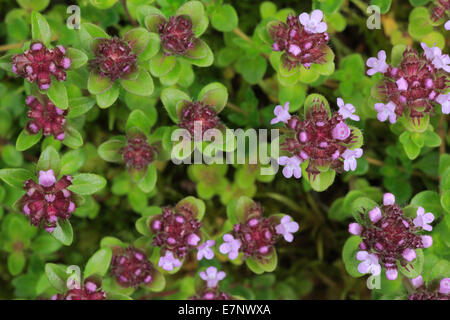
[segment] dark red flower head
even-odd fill
[[[217,288],[206,288],[199,293],[195,295],[190,298],[192,300],[234,300],[234,298],[226,293],[221,291]]]
[[[167,207],[163,208],[162,214],[156,216],[152,219],[150,227],[155,234],[153,241],[153,245],[160,247],[165,251],[171,251],[178,257],[183,258],[187,254],[189,250],[195,248],[199,243],[201,234],[200,232],[201,222],[197,220],[192,205],[188,204],[184,204],[175,208]]]
[[[156,152],[156,150],[149,144],[148,144],[146,136],[140,133],[130,135],[127,139],[127,143],[125,147],[121,149],[122,156],[125,163],[127,167],[139,170],[145,170],[149,164],[153,162]]]
[[[19,201],[21,207],[24,214],[29,216],[31,224],[38,227],[42,224],[45,229],[49,232],[53,232],[58,219],[66,220],[70,218],[71,214],[76,208],[75,201],[72,193],[67,188],[71,184],[71,177],[66,175],[57,181],[52,169],[47,171],[40,171],[39,176],[39,184],[30,179],[26,181],[24,187],[27,192]]]
[[[159,25],[158,29],[161,41],[161,45],[166,55],[184,55],[188,49],[192,48],[194,44],[194,33],[192,27],[192,22],[188,16],[173,16],[163,23]]]
[[[37,83],[40,89],[47,90],[50,86],[52,80],[51,78],[52,74],[58,81],[66,81],[66,70],[71,66],[71,59],[65,56],[66,50],[63,46],[59,45],[52,49],[46,48],[42,42],[33,42],[30,46],[30,50],[26,50],[24,53],[13,56],[12,61],[12,71],[17,74],[27,79],[28,81]]]
[[[83,286],[75,284],[73,288],[69,289],[66,293],[62,294],[57,294],[52,297],[52,300],[106,300],[106,293],[102,290],[100,281],[97,281],[93,279],[86,279]]]
[[[153,266],[149,261],[145,253],[133,247],[128,247],[123,253],[113,255],[111,265],[112,273],[118,283],[124,287],[137,287],[141,284],[149,284],[153,278],[153,274],[155,270]]]
[[[351,129],[347,125],[342,115],[336,112],[330,117],[322,101],[320,104],[316,103],[308,111],[303,122],[296,116],[291,116],[286,125],[292,133],[285,141],[282,145],[282,149],[296,156],[304,161],[309,159],[309,163],[306,171],[314,176],[320,173],[319,168],[328,166],[338,171],[342,171],[343,164],[342,155],[347,149],[349,144],[354,143],[356,137]]]
[[[450,10],[450,0],[437,0],[436,6],[434,8],[432,12],[431,19],[435,22],[446,16],[446,12],[449,12]]]
[[[248,210],[246,214],[247,218],[245,222],[234,225],[232,233],[235,239],[241,240],[241,246],[238,250],[244,253],[246,257],[250,257],[259,258],[270,255],[272,254],[274,245],[279,236],[276,231],[276,223],[271,219],[262,217],[263,209],[260,203],[254,203]]]
[[[189,131],[192,137],[196,137],[202,133],[196,131],[201,129],[203,133],[210,129],[216,128],[220,125],[220,121],[216,111],[210,106],[203,103],[203,102],[198,101],[196,102],[186,102],[184,106],[181,110],[180,116],[180,120],[178,126],[185,129]]]
[[[62,110],[55,106],[50,100],[46,100],[45,106],[37,99],[33,96],[29,96],[26,100],[26,103],[30,108],[28,116],[31,120],[27,123],[26,128],[30,134],[38,134],[42,129],[44,137],[52,134],[57,140],[63,140],[65,136],[66,115],[68,114],[68,110]]]
[[[327,44],[329,37],[326,32],[322,32],[316,33],[308,32],[300,22],[298,17],[293,15],[288,15],[286,23],[280,22],[272,26],[269,33],[274,42],[272,46],[274,51],[284,51],[283,60],[284,65],[290,70],[292,68],[303,65],[305,68],[309,68],[313,64],[321,64],[325,63],[325,56],[327,52]]]
[[[107,77],[112,81],[125,77],[136,70],[137,56],[132,51],[133,44],[115,37],[109,39],[103,38],[97,40],[93,47],[93,51],[95,58],[89,62],[90,64],[90,68],[94,70],[101,76]]]

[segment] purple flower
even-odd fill
[[[449,114],[450,112],[450,93],[446,93],[448,94],[439,94],[435,100],[437,102],[440,104],[441,104],[443,114]]]
[[[385,193],[383,196],[383,204],[386,206],[390,206],[395,204],[395,196],[391,193]]]
[[[345,104],[343,99],[341,98],[337,98],[337,104],[339,108],[339,109],[338,113],[345,119],[349,118],[352,120],[357,121],[361,120],[359,116],[354,114],[355,110],[355,108],[352,104],[346,103],[348,104]]]
[[[341,140],[345,140],[350,136],[351,132],[350,128],[343,122],[341,121],[333,128],[332,132],[332,136],[334,139]]]
[[[310,33],[322,33],[326,32],[327,28],[327,23],[323,22],[322,21],[324,15],[322,11],[320,10],[316,10],[312,11],[310,16],[308,13],[304,13],[300,14],[299,19],[300,23],[304,26],[304,29]]]
[[[201,240],[199,236],[197,234],[193,233],[192,234],[188,236],[187,241],[188,244],[192,246],[197,246],[198,242]]]
[[[289,113],[289,102],[286,102],[283,108],[281,105],[277,105],[274,110],[274,113],[276,117],[272,119],[270,123],[273,124],[275,124],[279,122],[287,123],[287,122],[291,117],[291,115]]]
[[[226,275],[227,274],[223,271],[219,271],[219,273],[216,267],[211,266],[206,269],[206,270],[199,273],[200,278],[204,280],[208,284],[206,284],[208,288],[213,288],[217,287],[218,282],[224,279]]]
[[[369,211],[369,219],[374,223],[378,222],[382,217],[382,215],[381,211],[379,207],[376,207]]]
[[[430,223],[434,220],[434,216],[431,212],[425,213],[424,207],[419,207],[417,210],[417,216],[413,221],[414,225],[417,227],[421,227],[425,230],[427,231],[431,231],[432,227],[428,224]]]
[[[288,51],[295,56],[298,56],[301,52],[301,51],[300,47],[294,44],[291,44],[289,47]]]
[[[350,233],[354,235],[360,235],[362,230],[362,226],[357,223],[350,223],[348,229],[349,233]]]
[[[356,159],[361,157],[364,151],[360,148],[353,149],[355,150],[347,149],[342,155],[342,156],[344,160],[344,170],[347,171],[353,171],[356,169],[357,165],[357,161]]]
[[[299,226],[297,222],[293,221],[291,217],[287,215],[285,215],[281,220],[279,225],[276,226],[275,229],[277,233],[278,234],[282,235],[287,242],[291,242],[293,241],[293,237],[292,233],[294,233],[298,231],[299,230]]]
[[[445,23],[444,27],[446,30],[450,30],[450,20],[449,20]]]
[[[278,160],[278,164],[285,166],[282,171],[283,175],[287,178],[291,178],[294,174],[294,177],[298,179],[300,178],[302,173],[300,165],[302,161],[295,155],[291,157],[283,156],[281,156]]]
[[[450,278],[443,278],[440,282],[440,287],[439,292],[443,294],[449,294],[450,292]]]
[[[418,277],[411,279],[411,281],[414,287],[417,288],[421,287],[423,284],[423,278],[420,274]]]
[[[398,273],[397,269],[393,268],[389,268],[391,269],[386,269],[386,278],[389,280],[393,280],[397,279],[398,275]]]
[[[208,260],[211,260],[214,256],[214,252],[211,248],[213,245],[214,247],[215,241],[213,240],[207,240],[207,241],[201,244],[197,247],[198,252],[197,253],[197,260],[201,260],[204,258]]]
[[[427,235],[422,235],[424,236],[421,236],[422,243],[424,248],[429,248],[433,244],[433,240],[431,236]]]
[[[401,78],[396,81],[397,87],[400,91],[404,91],[408,90],[408,83],[403,77]]]
[[[358,266],[358,271],[363,274],[370,273],[375,276],[379,275],[381,272],[381,267],[378,261],[378,259],[377,255],[372,253],[370,254],[366,251],[359,251],[356,255],[357,260],[362,261]]]
[[[406,248],[402,253],[403,258],[408,261],[413,261],[416,257],[416,253],[413,249],[409,248]]]
[[[376,103],[374,106],[375,110],[378,112],[377,117],[378,120],[382,122],[386,121],[389,117],[389,122],[393,125],[396,121],[396,117],[395,111],[396,105],[391,101],[390,101],[386,104],[380,103]]]
[[[40,170],[42,171],[39,172],[39,184],[44,187],[51,187],[56,181],[56,179],[54,173],[52,169],[49,170],[45,171]]]
[[[167,271],[171,271],[175,268],[177,268],[181,266],[182,264],[180,260],[175,258],[172,252],[171,251],[167,251],[164,256],[161,256],[159,262],[159,267]]]
[[[219,251],[223,254],[228,254],[229,259],[232,260],[236,259],[239,253],[239,249],[241,246],[241,241],[238,239],[234,239],[234,237],[230,234],[225,234],[223,237],[224,243],[219,247]]]
[[[367,60],[366,65],[372,69],[367,70],[367,75],[371,76],[378,72],[383,73],[383,74],[387,72],[388,68],[388,64],[386,62],[386,51],[382,50],[378,52],[377,58],[372,57]]]

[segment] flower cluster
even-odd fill
[[[304,121],[300,120],[298,116],[291,116],[288,112],[290,103],[286,103],[284,107],[277,106],[274,111],[276,117],[270,122],[273,124],[279,122],[284,122],[290,133],[282,145],[283,150],[289,153],[291,157],[283,156],[278,159],[278,163],[285,166],[283,170],[283,174],[287,179],[293,176],[300,179],[301,175],[300,163],[310,160],[306,170],[308,174],[314,176],[320,173],[322,168],[330,168],[340,172],[342,168],[346,171],[355,170],[357,165],[356,159],[361,157],[363,152],[361,148],[350,149],[348,146],[356,142],[356,137],[353,130],[346,123],[346,119],[359,120],[358,116],[353,114],[355,110],[354,106],[350,104],[345,104],[341,98],[338,98],[339,111],[330,116],[322,101],[314,100],[313,104],[306,114]]]
[[[132,46],[133,44],[125,40],[114,37],[115,38],[108,39],[104,38],[98,39],[93,43],[93,52],[96,57],[89,62],[90,68],[103,77],[108,77],[112,82],[120,78],[126,78],[126,76],[135,71],[137,67],[137,55],[132,52]]]
[[[327,28],[327,24],[322,21],[324,13],[320,10],[314,10],[311,14],[303,13],[298,17],[292,15],[288,15],[286,23],[280,22],[270,27],[269,34],[274,42],[272,46],[274,51],[284,51],[283,58],[283,62],[286,68],[291,69],[298,66],[303,66],[308,69],[312,64],[321,64],[325,63],[325,59],[327,44],[329,37],[326,32]]]
[[[180,120],[178,124],[179,127],[188,130],[192,137],[196,137],[202,133],[210,129],[217,128],[220,122],[219,118],[216,111],[210,106],[205,104],[201,101],[193,102],[186,101],[183,106],[180,113]]]
[[[432,12],[431,19],[434,21],[432,22],[436,22],[445,16],[447,11],[450,11],[450,0],[437,0],[436,3],[435,7],[434,7]]]
[[[422,276],[418,276],[418,277],[411,280],[413,285],[417,290],[409,296],[409,300],[450,300],[450,278],[443,278],[440,282],[439,289],[432,289],[431,286],[426,286],[423,284],[423,280]]]
[[[159,25],[158,30],[160,37],[161,41],[161,45],[164,51],[164,55],[184,55],[188,50],[194,46],[194,35],[192,22],[188,16],[182,15],[180,16],[173,16]]]
[[[128,247],[123,253],[113,255],[111,263],[111,271],[117,282],[124,287],[137,287],[141,284],[149,284],[153,278],[154,269],[152,264],[148,260],[147,256],[141,251],[133,247]]]
[[[260,259],[273,253],[274,245],[279,237],[283,236],[288,243],[293,241],[293,233],[297,232],[299,228],[298,224],[292,220],[291,216],[284,216],[279,223],[273,217],[269,218],[262,217],[263,209],[259,203],[255,203],[245,212],[246,221],[234,225],[231,233],[227,233],[223,237],[224,242],[219,249],[222,254],[227,254],[232,260],[237,258],[241,251],[245,257],[250,257]]]
[[[163,208],[162,214],[155,216],[151,221],[149,226],[155,234],[153,241],[154,245],[162,248],[162,253],[164,253],[159,262],[159,266],[166,270],[173,270],[173,268],[181,266],[181,261],[177,258],[184,258],[190,250],[196,248],[200,241],[200,231],[201,223],[197,220],[193,208],[187,203],[174,208],[168,207]]]
[[[449,87],[447,83],[448,72],[450,71],[450,57],[442,53],[440,49],[434,46],[430,48],[424,43],[421,43],[424,53],[420,56],[415,49],[411,48],[406,49],[403,54],[403,59],[397,67],[390,66],[386,62],[386,54],[384,50],[379,52],[377,58],[369,58],[366,63],[369,68],[366,74],[371,75],[379,72],[384,76],[378,87],[379,92],[385,101],[375,104],[375,109],[378,113],[377,118],[384,123],[388,118],[391,123],[395,123],[398,117],[404,115],[411,118],[419,123],[421,118],[434,112],[433,105],[439,103],[444,114],[450,113],[450,94],[446,92]]]
[[[66,70],[71,66],[71,60],[66,55],[66,50],[63,46],[59,45],[52,49],[46,48],[44,44],[40,42],[34,42],[30,44],[30,49],[25,51],[24,53],[13,56],[12,61],[12,71],[17,74],[25,78],[30,82],[36,82],[40,89],[44,90],[48,90],[52,81],[51,77],[52,75],[59,81],[66,81]]]
[[[39,171],[39,184],[32,180],[27,180],[24,186],[26,193],[19,201],[22,212],[30,218],[31,224],[38,227],[42,223],[45,229],[49,232],[53,232],[56,226],[58,219],[66,220],[70,218],[71,214],[76,208],[75,201],[72,193],[67,188],[71,183],[71,177],[67,175],[62,176],[57,182],[53,170]]]
[[[26,130],[31,134],[38,134],[42,129],[44,137],[52,134],[56,139],[62,141],[65,136],[66,115],[68,114],[68,110],[63,110],[55,106],[50,100],[46,100],[45,105],[33,96],[27,96],[26,103],[30,109],[28,112],[28,116],[31,120],[26,124]]]
[[[154,161],[156,150],[148,143],[145,135],[141,133],[132,133],[127,138],[127,143],[120,151],[122,155],[124,161],[127,167],[139,170],[145,170],[148,166],[148,165]]]
[[[83,286],[78,285],[80,284],[75,284],[73,288],[69,289],[66,293],[62,294],[57,294],[52,297],[52,300],[106,300],[106,293],[102,290],[101,285],[98,281],[91,279],[86,279]]]
[[[377,206],[369,211],[367,215],[361,213],[362,224],[352,223],[349,226],[349,232],[354,235],[358,235],[363,239],[359,246],[362,250],[357,253],[356,258],[361,262],[358,267],[358,271],[363,274],[368,273],[375,275],[380,274],[382,265],[386,270],[386,277],[390,280],[395,280],[398,275],[397,265],[404,267],[416,258],[416,249],[431,247],[433,241],[431,236],[425,235],[420,235],[422,230],[431,231],[432,227],[428,224],[434,220],[433,214],[425,212],[423,208],[419,207],[417,211],[417,217],[413,219],[404,216],[403,212],[395,202],[395,196],[390,193],[385,193],[383,199],[383,205],[381,208]]]

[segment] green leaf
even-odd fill
[[[184,92],[180,90],[172,88],[166,88],[161,91],[161,100],[165,108],[168,113],[170,118],[176,123],[178,123],[178,119],[176,107],[179,102],[186,101],[191,101],[190,97]]]
[[[122,155],[119,151],[124,147],[126,143],[124,137],[115,137],[105,142],[99,146],[98,151],[99,156],[104,160],[110,162],[120,162],[123,160]]]
[[[216,7],[216,9],[212,12],[211,19],[211,25],[216,29],[222,32],[229,32],[238,26],[238,16],[236,10],[229,3],[224,5],[220,5]]]
[[[96,101],[98,106],[103,109],[107,108],[114,104],[118,98],[120,93],[120,87],[118,83],[114,83],[112,87],[108,90],[102,93],[96,95]]]
[[[214,61],[214,55],[207,43],[202,40],[198,40],[196,45],[186,53],[183,57],[184,61],[186,61],[193,65],[201,67],[208,67],[212,65]]]
[[[151,192],[155,187],[157,179],[157,172],[156,168],[154,164],[150,164],[148,167],[145,177],[138,183],[139,188],[144,192],[147,193]]]
[[[426,130],[428,131],[423,132],[424,144],[425,146],[430,147],[436,147],[440,146],[442,142],[440,136],[436,133],[430,130]]]
[[[61,170],[60,174],[65,175],[71,175],[77,172],[85,163],[87,159],[87,157],[86,152],[82,149],[78,149],[76,150],[72,150],[64,154],[61,159]]]
[[[436,218],[436,219],[440,216],[444,214],[440,202],[440,197],[438,193],[434,191],[432,191],[426,190],[428,191],[423,191],[415,195],[411,200],[410,204],[418,207],[419,206],[423,207],[425,210],[425,212],[430,212],[434,214]]]
[[[181,207],[185,205],[190,205],[193,209],[194,214],[195,212],[195,217],[200,221],[202,220],[205,213],[206,207],[204,201],[200,199],[198,199],[192,196],[188,196],[181,200],[177,203],[176,208],[177,208]]]
[[[145,25],[148,30],[153,33],[157,33],[159,32],[158,28],[160,24],[164,23],[166,20],[162,12],[155,8],[153,8],[155,11],[149,14],[145,17]]]
[[[154,87],[153,79],[148,72],[142,68],[139,73],[138,79],[134,80],[129,80],[121,79],[120,82],[123,88],[132,93],[137,95],[144,96],[149,96],[153,93]]]
[[[49,4],[51,0],[17,0],[20,6],[28,11],[33,11],[31,10],[40,11],[44,10]]]
[[[82,96],[83,97],[78,97],[69,99],[69,112],[67,116],[67,118],[75,118],[80,116],[88,112],[95,105],[95,101],[94,99],[90,97]]]
[[[65,136],[62,142],[62,143],[70,148],[75,149],[77,149],[83,145],[83,139],[79,131],[73,127],[68,125],[65,129]]]
[[[128,41],[128,42],[132,43],[132,52],[138,55],[144,51],[147,47],[149,43],[150,39],[150,33],[144,28],[135,28],[130,30],[124,34],[123,39]]]
[[[371,0],[371,5],[375,5],[379,7],[380,9],[380,13],[382,14],[386,14],[390,9],[392,2],[392,0]]]
[[[259,275],[264,273],[264,271],[261,267],[256,261],[256,260],[250,257],[245,260],[245,262],[248,268],[254,273]]]
[[[46,233],[43,234],[34,239],[31,245],[31,249],[36,253],[46,255],[53,253],[57,251],[61,248],[61,243],[53,238],[50,234]]]
[[[13,145],[5,145],[1,150],[2,159],[6,164],[7,165],[13,167],[21,167],[23,163],[23,158],[22,153],[17,150]]]
[[[415,278],[422,274],[423,267],[424,261],[424,257],[423,250],[421,249],[417,249],[415,250],[416,254],[416,259],[409,263],[404,267],[401,265],[399,261],[397,261],[397,266],[399,271],[404,275],[409,278]]]
[[[314,176],[312,175],[310,176],[306,171],[306,166],[302,164],[302,170],[304,174],[304,176],[307,180],[311,186],[312,189],[318,192],[321,192],[327,189],[334,181],[336,174],[336,172],[332,169],[330,169],[324,172],[322,172]]]
[[[151,127],[151,123],[150,120],[144,112],[138,109],[136,109],[131,112],[126,123],[126,130],[128,130],[134,127],[134,128],[138,128],[144,133],[147,135],[150,134]]]
[[[90,0],[90,3],[94,6],[100,9],[107,9],[113,6],[118,0]]]
[[[237,60],[236,66],[236,70],[241,73],[245,80],[251,84],[255,84],[259,82],[263,77],[267,69],[267,63],[266,59],[259,55],[246,55]]]
[[[260,8],[260,14],[262,19],[266,19],[267,18],[272,17],[276,14],[277,10],[277,5],[270,1],[265,1],[261,3]]]
[[[67,51],[67,56],[71,59],[71,63],[70,67],[71,69],[75,69],[79,68],[83,66],[87,63],[88,59],[87,55],[82,51],[74,48],[68,48]]]
[[[36,133],[38,134],[30,135],[25,129],[20,132],[20,133],[17,139],[16,144],[16,149],[19,151],[24,151],[30,148],[34,145],[39,142],[42,136],[42,132]]]
[[[108,77],[103,77],[99,75],[94,72],[89,73],[88,84],[88,89],[90,93],[95,95],[103,93],[110,89],[112,87],[113,83]]]
[[[201,25],[202,20],[205,14],[203,4],[199,1],[188,1],[177,10],[177,15],[188,15],[191,19],[194,32],[197,27]]]
[[[221,112],[226,105],[227,104],[228,96],[227,88],[222,84],[218,82],[214,82],[206,86],[201,90],[197,99],[213,107],[217,113]]]
[[[31,172],[27,170],[17,168],[19,169],[0,169],[0,179],[1,179],[10,186],[22,189],[24,186],[24,182],[27,180],[34,178],[34,174]]]
[[[51,263],[47,263],[45,266],[45,273],[50,283],[58,292],[62,293],[66,291],[67,287],[66,282],[69,275],[66,271],[68,269],[64,266]]]
[[[44,46],[48,46],[50,45],[51,37],[51,33],[50,28],[46,20],[40,13],[33,11],[31,14],[31,19],[32,39],[41,41],[46,45]]]
[[[59,154],[53,146],[48,146],[41,154],[37,163],[37,165],[36,169],[39,171],[41,170],[46,171],[50,169],[54,171],[55,176],[58,176],[61,168],[61,162]]]
[[[149,61],[149,70],[153,76],[158,77],[160,77],[167,74],[168,73],[174,68],[177,61],[175,56],[166,56],[161,50],[158,54]]]
[[[106,179],[101,176],[94,174],[86,173],[82,173],[73,176],[72,183],[67,189],[76,193],[80,195],[90,195],[95,193],[99,191],[105,187],[107,183]]]
[[[94,275],[98,275],[98,276],[102,277],[106,274],[111,262],[112,256],[112,252],[111,248],[105,247],[107,248],[102,248],[93,254],[86,264],[84,271],[84,278]]]
[[[68,103],[68,98],[67,91],[66,87],[64,83],[60,81],[52,81],[52,83],[50,87],[47,91],[47,95],[49,98],[55,105],[57,107],[64,110],[68,108],[69,104]]]
[[[23,251],[16,251],[9,254],[7,259],[8,269],[11,274],[11,275],[15,276],[19,274],[23,271],[24,268],[26,263],[26,259],[24,254]]]
[[[161,41],[159,35],[153,32],[150,32],[149,35],[150,39],[147,46],[143,52],[139,55],[139,60],[142,61],[146,61],[152,58],[159,52],[160,48],[160,43]]]
[[[73,240],[73,230],[69,220],[63,221],[59,220],[56,227],[52,233],[51,234],[53,237],[64,245],[67,246],[71,245],[71,244]]]
[[[363,276],[357,269],[360,262],[356,258],[356,253],[360,250],[359,245],[361,242],[361,238],[358,236],[353,236],[348,238],[344,245],[342,252],[342,258],[344,262],[345,268],[349,274],[353,277],[357,278]]]

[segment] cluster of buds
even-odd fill
[[[150,223],[150,228],[155,234],[153,241],[153,245],[160,247],[165,254],[160,258],[159,265],[166,270],[171,270],[175,267],[181,266],[181,261],[177,258],[184,258],[190,250],[196,248],[200,241],[200,233],[201,222],[197,220],[194,209],[191,204],[187,203],[174,208],[170,207],[164,207],[162,214],[155,216]]]
[[[286,138],[282,145],[282,149],[290,154],[290,157],[283,156],[278,159],[278,163],[285,166],[282,172],[286,178],[290,178],[294,175],[295,178],[301,178],[301,172],[300,164],[304,161],[310,160],[306,170],[308,174],[314,177],[321,172],[320,168],[330,168],[338,172],[342,171],[342,167],[346,171],[355,170],[357,165],[356,159],[362,157],[362,148],[350,149],[347,147],[356,142],[356,137],[353,130],[346,123],[346,119],[359,120],[358,116],[354,114],[355,110],[354,106],[350,104],[345,104],[341,98],[338,98],[339,111],[330,116],[322,101],[314,100],[312,105],[308,110],[303,121],[297,116],[291,116],[289,113],[289,103],[287,102],[284,107],[280,106],[276,106],[274,110],[275,117],[271,122],[271,125],[282,121],[290,131],[289,137]]]
[[[37,99],[33,96],[28,96],[26,100],[26,104],[30,109],[27,116],[31,119],[26,126],[26,130],[31,134],[37,134],[42,130],[44,136],[48,136],[52,134],[56,139],[62,141],[65,136],[65,131],[66,117],[68,113],[68,110],[63,110],[55,106],[50,100],[46,99],[45,106]]]
[[[147,256],[141,251],[133,247],[128,247],[123,253],[113,255],[111,263],[111,271],[117,282],[123,287],[137,287],[141,284],[150,284],[153,278],[153,274],[155,270],[153,266],[148,260]]]
[[[86,279],[83,286],[79,285],[81,284],[74,283],[71,287],[66,293],[62,294],[57,294],[52,297],[52,300],[106,300],[106,294],[101,288],[101,284],[99,281],[92,279]]]
[[[397,265],[405,267],[416,258],[416,249],[427,248],[431,246],[433,241],[431,236],[427,235],[421,235],[422,230],[431,231],[432,227],[429,225],[434,219],[433,213],[426,213],[422,206],[417,209],[417,217],[413,219],[404,216],[403,212],[395,202],[395,196],[390,193],[385,193],[383,199],[383,206],[374,208],[369,211],[367,215],[361,213],[362,224],[352,223],[349,226],[349,232],[362,238],[360,245],[361,250],[357,253],[356,258],[361,262],[358,267],[358,271],[363,274],[370,273],[375,276],[381,274],[381,267],[384,266],[386,270],[386,277],[390,280],[395,280],[398,275]]]
[[[195,38],[194,35],[192,22],[188,16],[183,15],[181,16],[173,16],[159,25],[158,30],[160,37],[161,41],[161,45],[164,51],[164,54],[168,56],[173,55],[184,55],[188,50],[194,46],[194,42]]]
[[[71,185],[71,177],[67,175],[62,176],[57,182],[53,170],[39,171],[39,184],[32,180],[26,180],[24,188],[27,192],[19,201],[23,213],[29,217],[32,225],[39,227],[42,223],[46,231],[51,233],[55,229],[58,219],[66,220],[70,218],[71,214],[76,208],[74,197],[67,187]]]
[[[52,74],[58,81],[66,81],[66,70],[71,66],[71,59],[65,56],[66,50],[63,46],[59,45],[52,49],[46,48],[42,42],[34,42],[30,45],[30,49],[25,51],[24,53],[13,56],[12,61],[12,71],[17,74],[25,78],[30,82],[36,82],[40,89],[45,90],[49,89],[52,80],[51,78]]]
[[[145,170],[148,166],[148,165],[154,161],[156,150],[148,143],[145,135],[141,133],[136,133],[128,136],[127,139],[127,143],[120,151],[122,155],[124,161],[127,167],[130,168],[140,170]]]
[[[436,22],[446,16],[446,12],[449,12],[450,10],[450,0],[437,0],[437,2],[432,12],[431,19],[434,21],[432,22]],[[450,28],[446,28],[447,30],[450,29]]]
[[[439,285],[439,289],[432,289],[432,285],[426,286],[423,283],[423,279],[421,275],[411,280],[412,283],[416,289],[409,297],[409,300],[450,300],[450,278],[444,278],[440,281]]]
[[[229,295],[219,290],[218,285],[219,281],[223,280],[226,276],[226,273],[222,271],[218,271],[216,267],[210,266],[206,270],[199,273],[200,278],[206,282],[206,284],[201,292],[190,298],[192,300],[232,300],[233,298]]]
[[[450,71],[450,57],[446,54],[442,54],[441,50],[434,46],[430,48],[425,43],[421,43],[424,53],[420,56],[414,48],[408,48],[404,51],[402,60],[398,66],[394,67],[386,63],[386,54],[384,50],[380,51],[375,59],[374,57],[368,59],[366,64],[370,68],[367,72],[368,76],[379,72],[384,76],[378,87],[378,91],[383,97],[385,103],[376,103],[374,107],[378,114],[377,118],[383,122],[389,119],[390,123],[395,123],[398,117],[404,115],[419,123],[423,117],[434,113],[434,104],[440,104],[442,109],[442,113],[446,114],[450,113],[450,93],[446,93],[449,87],[447,78]]]
[[[298,231],[299,227],[297,223],[293,221],[290,216],[284,216],[278,225],[275,219],[262,217],[263,209],[259,203],[254,203],[245,214],[246,218],[245,222],[239,223],[233,226],[232,232],[228,233],[223,236],[224,243],[218,248],[222,254],[227,254],[231,260],[236,259],[240,253],[243,253],[245,258],[250,257],[257,259],[261,259],[272,254],[274,249],[274,245],[279,237],[283,236],[287,242],[293,242],[293,237],[292,233]]]
[[[269,34],[274,42],[272,46],[274,51],[284,51],[283,62],[286,68],[291,69],[302,65],[307,69],[313,64],[321,64],[325,63],[325,59],[327,44],[329,37],[326,32],[327,28],[327,24],[322,21],[324,15],[321,10],[314,10],[311,14],[303,13],[298,17],[292,15],[288,15],[286,23],[280,22],[270,27]]]
[[[103,77],[108,77],[112,82],[120,78],[124,78],[128,75],[136,70],[137,66],[137,55],[132,52],[132,43],[115,37],[110,39],[103,38],[96,40],[93,46],[93,51],[95,58],[89,62],[90,68]]]
[[[178,124],[179,127],[188,130],[192,137],[201,136],[201,132],[204,132],[210,129],[213,129],[218,127],[220,123],[219,117],[217,116],[217,112],[210,106],[203,103],[199,101],[193,102],[186,101],[180,112],[180,120]]]

